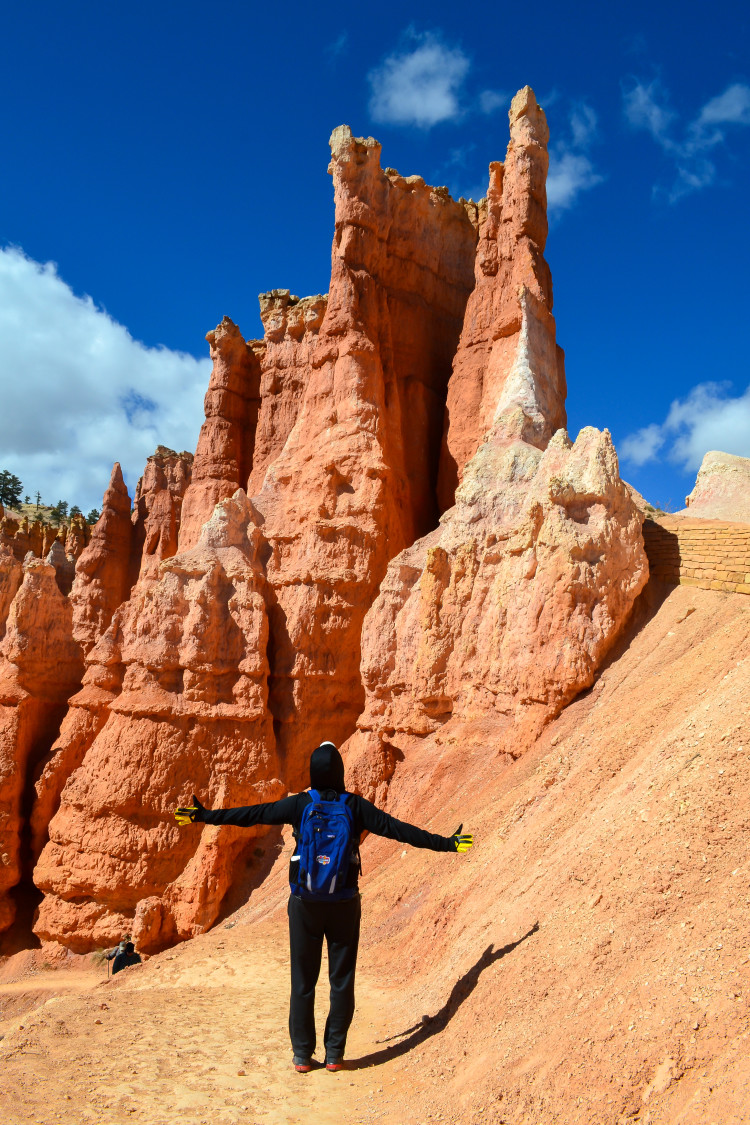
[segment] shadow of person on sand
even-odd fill
[[[384,1064],[420,1046],[430,1038],[443,1030],[461,1005],[475,989],[481,975],[488,967],[514,950],[524,941],[539,930],[539,925],[536,921],[532,928],[517,940],[498,949],[488,946],[473,966],[455,983],[445,1004],[434,1017],[425,1017],[417,1024],[380,1042],[391,1043],[394,1039],[400,1041],[356,1059],[347,1060],[347,1069],[361,1069]]]

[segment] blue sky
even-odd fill
[[[750,457],[750,394],[746,344],[750,239],[746,212],[750,163],[750,7],[745,3],[533,4],[380,3],[376,6],[165,2],[29,3],[6,10],[0,86],[3,111],[0,203],[0,466],[19,473],[29,494],[39,488],[47,499],[98,505],[112,459],[121,458],[131,488],[156,442],[194,449],[208,372],[204,335],[227,313],[247,336],[258,335],[257,292],[283,286],[301,295],[327,290],[333,217],[327,141],[333,127],[343,122],[383,143],[383,163],[468,196],[484,191],[488,161],[505,156],[508,100],[528,82],[546,109],[551,130],[551,230],[546,253],[553,272],[559,342],[566,349],[571,433],[588,424],[611,428],[625,476],[653,501],[680,507],[705,450],[716,447]]]

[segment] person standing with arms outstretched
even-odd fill
[[[303,1073],[311,1070],[316,1041],[314,1014],[315,989],[320,970],[324,937],[328,948],[330,995],[330,1008],[324,1034],[325,1066],[330,1071],[342,1070],[347,1034],[355,1011],[354,987],[360,928],[361,906],[358,886],[360,837],[366,831],[417,847],[436,851],[465,853],[473,844],[473,835],[463,835],[461,825],[453,835],[445,838],[389,816],[364,798],[345,790],[343,758],[332,742],[324,742],[313,751],[310,761],[310,789],[273,802],[231,809],[208,810],[193,795],[191,807],[178,807],[174,815],[179,824],[201,823],[249,827],[259,824],[293,826],[296,845],[290,864],[290,893],[288,908],[291,962],[291,993],[289,1027],[295,1069]]]

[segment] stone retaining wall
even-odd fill
[[[658,520],[646,519],[643,526],[644,541],[652,576],[666,583],[689,585],[709,589],[750,594],[750,524],[667,516]]]

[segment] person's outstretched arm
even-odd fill
[[[467,851],[473,844],[473,835],[461,835],[463,825],[451,836],[446,837],[426,831],[408,823],[399,820],[387,814],[362,797],[357,797],[362,826],[374,834],[408,844],[414,847],[446,852]]]
[[[299,800],[305,794],[294,794],[277,801],[242,807],[212,810],[204,807],[193,794],[191,806],[177,808],[174,814],[178,824],[203,823],[215,825],[233,825],[243,827],[249,827],[259,824],[273,825],[294,824],[298,818]]]

